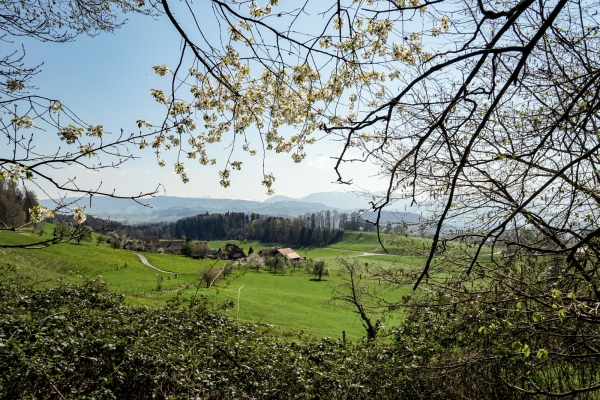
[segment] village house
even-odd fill
[[[159,249],[160,248],[162,248],[160,240],[157,236],[143,236],[139,238],[139,242],[149,251],[155,251]]]
[[[218,257],[218,250],[215,250],[212,249],[208,250],[207,258],[212,259],[217,259]]]
[[[236,245],[235,244],[227,243],[225,246],[221,247],[217,250],[217,257],[223,260],[237,260],[248,257],[244,253],[243,249]]]
[[[181,252],[184,242],[182,241],[163,241],[159,243],[161,244],[161,246],[165,253],[174,254],[181,254]]]
[[[293,249],[289,248],[270,247],[270,248],[263,249],[259,251],[259,255],[264,256],[268,256],[273,257],[278,256],[282,256],[286,257],[289,261],[299,261],[304,260],[307,258],[297,254]]]

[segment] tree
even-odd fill
[[[247,9],[231,1],[215,0],[209,3],[229,40],[221,47],[202,36],[202,27],[183,30],[165,2],[165,11],[184,39],[182,54],[191,51],[194,64],[188,81],[193,87],[191,94],[171,90],[171,102],[182,101],[215,122],[207,125],[206,139],[191,149],[201,152],[208,141],[221,137],[230,126],[242,135],[256,129],[266,143],[263,151],[289,152],[299,162],[317,130],[344,143],[335,167],[340,184],[351,183],[343,168],[349,162],[373,162],[380,167],[380,177],[385,183],[385,194],[372,196],[371,209],[378,213],[374,223],[379,228],[382,210],[401,199],[416,204],[429,213],[418,229],[424,236],[431,231],[433,239],[424,267],[413,282],[415,288],[427,280],[461,270],[469,274],[486,264],[499,269],[507,265],[528,266],[527,257],[541,255],[549,270],[556,261],[565,275],[591,290],[593,300],[600,298],[598,277],[600,248],[600,193],[599,80],[600,18],[598,1],[453,1],[370,1],[282,3],[273,0],[262,6],[252,1]],[[571,309],[563,311],[586,326],[597,324],[597,317],[587,319]],[[241,165],[230,161],[221,172],[223,186],[229,185],[229,174]],[[266,170],[264,184],[271,191],[274,177]],[[188,71],[179,70],[172,74],[185,81]],[[521,237],[534,231],[534,243]],[[243,148],[252,151],[252,144],[245,142]],[[170,122],[182,117],[169,115]],[[190,7],[190,13],[203,12]]]
[[[306,273],[310,274],[312,273],[315,261],[313,258],[306,258],[303,263],[304,267]]]
[[[200,280],[206,284],[206,288],[209,289],[212,285],[213,284],[218,281],[221,277],[223,270],[218,270],[211,267],[201,270],[199,274]]]
[[[0,223],[4,229],[17,229],[25,224],[26,219],[26,215],[17,200],[13,197],[9,195],[8,196],[0,195]]]
[[[165,0],[164,11],[183,39],[182,56],[190,56],[192,66],[189,70],[157,68],[157,72],[190,83],[191,91],[154,94],[170,110],[166,122],[183,124],[196,111],[207,121],[207,132],[185,150],[203,156],[206,144],[222,140],[229,128],[242,135],[255,129],[266,143],[263,151],[290,152],[294,160],[300,162],[318,130],[345,143],[335,166],[340,184],[352,182],[343,176],[343,165],[349,162],[373,162],[381,167],[380,177],[386,182],[386,194],[374,197],[370,207],[379,214],[374,223],[379,226],[381,211],[399,199],[408,199],[431,211],[423,232],[433,228],[433,241],[425,268],[415,284],[427,276],[442,241],[478,241],[478,255],[485,243],[510,244],[506,233],[526,227],[540,232],[544,240],[528,248],[543,252],[547,241],[553,242],[580,274],[582,270],[573,255],[585,247],[598,254],[594,239],[600,235],[597,191],[600,142],[597,135],[598,81],[599,18],[596,1],[513,1],[500,4],[478,1],[401,2],[391,1],[304,2],[302,7],[273,0],[262,6],[252,1],[247,9],[233,1],[215,0],[208,2],[223,30],[213,43],[200,24],[185,30]],[[228,186],[230,173],[242,166],[238,161],[228,161],[221,172],[222,186]],[[263,183],[271,192],[274,176],[265,170]],[[208,10],[185,3],[193,17]],[[467,221],[463,229],[454,229],[451,222],[457,218]],[[471,271],[478,257],[472,257],[465,270]],[[247,136],[242,149],[253,152]],[[290,136],[282,126],[298,128]],[[226,37],[224,47],[215,41]],[[177,143],[189,142],[177,137]]]
[[[258,272],[261,267],[264,267],[265,263],[265,261],[263,257],[262,258],[259,254],[252,252],[254,253],[249,254],[246,260],[249,265],[253,268],[255,268],[257,272]]]
[[[109,237],[108,242],[112,247],[114,249],[121,249],[124,245],[127,239],[125,234],[120,234],[116,232],[112,231],[113,232],[109,232]]]
[[[282,256],[278,255],[279,256],[266,257],[264,262],[267,267],[272,270],[274,274],[275,274],[279,273],[283,275],[285,272],[286,262],[286,258]]]
[[[187,257],[191,257],[193,253],[194,249],[194,244],[192,239],[187,237],[181,249],[181,253]]]
[[[316,276],[318,276],[318,280],[321,281],[322,276],[329,276],[330,274],[329,268],[326,265],[324,260],[316,260],[313,264],[312,270],[311,273]]]
[[[58,238],[64,241],[71,241],[74,237],[76,228],[69,222],[61,222],[55,225],[54,232],[53,236]]]
[[[92,236],[93,231],[91,227],[87,226],[81,226],[76,234],[75,238],[77,242],[79,245],[81,241],[90,242],[93,240],[93,234]]]
[[[341,283],[332,287],[332,296],[328,303],[332,304],[336,304],[351,308],[357,313],[366,332],[368,340],[374,340],[390,312],[394,311],[395,305],[388,302],[380,295],[380,291],[375,288],[372,281],[363,280],[363,274],[365,274],[365,279],[368,272],[358,260],[351,261],[342,257],[339,261],[342,268],[343,275]],[[317,260],[315,266],[321,260]]]
[[[53,210],[39,206],[32,189],[43,190],[41,181],[61,191],[80,196],[106,195],[112,197],[137,199],[157,192],[141,193],[137,195],[121,195],[100,186],[93,188],[81,186],[74,176],[66,181],[60,181],[53,176],[53,169],[70,165],[96,171],[116,167],[133,158],[127,150],[128,146],[139,146],[145,135],[121,133],[113,136],[99,124],[93,125],[84,122],[65,104],[58,99],[34,95],[33,77],[41,72],[40,65],[27,67],[25,46],[11,48],[12,43],[24,36],[44,42],[66,43],[73,40],[80,34],[95,35],[116,30],[125,23],[124,14],[133,12],[148,15],[158,15],[153,2],[148,5],[142,0],[91,2],[79,2],[70,0],[44,1],[5,1],[0,6],[0,37],[5,45],[0,56],[0,76],[4,79],[0,84],[0,109],[4,116],[0,121],[0,134],[7,140],[0,157],[0,183],[15,186],[20,183],[25,187],[23,191],[25,195],[24,210],[16,215],[11,208],[8,223],[0,225],[0,229],[19,230],[51,217],[57,212],[77,213],[71,203],[67,203],[61,198],[55,200],[56,206]],[[56,236],[26,245],[8,245],[0,243],[0,247],[24,247],[35,248],[61,242]],[[46,140],[42,146],[38,145],[38,135],[47,133],[57,136],[55,144]]]
[[[208,243],[206,242],[199,242],[195,244],[194,245],[191,255],[195,257],[204,258],[206,258],[209,254],[211,249]],[[183,247],[182,250],[183,252]]]
[[[234,264],[232,263],[228,263],[224,265],[221,271],[222,271],[222,275],[225,277],[233,272],[234,266]]]

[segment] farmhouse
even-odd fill
[[[223,260],[238,260],[246,257],[245,253],[244,253],[243,249],[236,245],[235,244],[227,243],[225,246],[221,247],[217,250],[217,257]]]
[[[305,260],[306,258],[299,255],[292,249],[288,248],[270,247],[270,248],[259,250],[259,254],[263,256],[272,256],[270,257],[279,256],[285,256],[287,259],[295,261]]]
[[[162,247],[161,244],[160,239],[156,236],[143,236],[139,238],[139,241],[146,249],[151,251],[155,251]]]
[[[181,254],[181,252],[184,242],[182,241],[163,241],[159,243],[161,244],[161,246],[165,253],[176,254]]]
[[[215,250],[212,249],[208,250],[207,258],[212,259],[217,259],[218,257],[218,250]]]

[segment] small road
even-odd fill
[[[344,252],[351,253],[360,253],[356,256],[398,256],[398,255],[386,253],[382,253],[366,252],[354,250],[343,249],[333,248],[328,248],[324,247],[326,248],[321,248],[321,250],[328,250]],[[323,258],[336,258],[341,256],[332,256],[330,257],[320,257]]]
[[[148,267],[153,269],[162,273],[171,274],[177,274],[179,273],[168,271],[166,271],[158,268],[150,264],[146,258],[142,255],[138,253],[135,253],[140,259],[142,263]]]

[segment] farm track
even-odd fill
[[[142,263],[148,267],[153,269],[162,273],[171,274],[177,275],[178,273],[170,271],[163,270],[156,267],[149,263],[147,259],[142,255],[138,253],[135,253],[140,259]]]
[[[322,250],[326,250],[339,251],[354,253],[361,253],[356,256],[399,256],[397,255],[386,253],[382,253],[366,252],[354,250],[345,249],[337,248],[330,248],[324,247],[326,248],[322,248]],[[337,256],[331,256],[334,257],[339,257]]]

